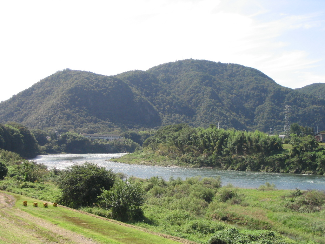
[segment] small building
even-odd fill
[[[316,141],[320,142],[325,143],[325,132],[321,132],[315,135],[315,137]]]
[[[83,134],[83,136],[92,140],[96,140],[97,139],[110,141],[115,140],[121,139],[122,137],[118,135],[110,134],[103,135],[93,134]]]

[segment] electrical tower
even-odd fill
[[[285,119],[284,132],[287,138],[289,137],[290,131],[290,124],[289,120],[290,114],[290,107],[289,105],[285,105]]]

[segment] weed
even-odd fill
[[[258,190],[265,191],[269,191],[276,190],[276,188],[275,184],[271,184],[268,182],[266,182],[265,185],[262,185],[258,187]]]
[[[314,190],[309,190],[302,193],[301,191],[297,189],[298,190],[294,191],[290,196],[289,194],[290,202],[286,203],[286,207],[292,210],[299,212],[304,212],[308,213],[313,212],[317,212],[321,211],[323,206],[325,203],[325,192]]]

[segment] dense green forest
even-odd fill
[[[33,134],[28,128],[19,124],[15,123],[10,123],[2,126],[0,123],[0,148],[9,151],[15,152],[23,157],[28,158],[32,158],[36,156],[39,152],[39,148],[38,143]]]
[[[290,123],[298,123],[303,126],[325,129],[325,100],[321,97],[314,96],[312,92],[308,94],[280,86],[273,80],[258,70],[240,65],[191,59],[159,65],[146,71],[131,71],[113,76],[105,76],[83,71],[66,70],[60,71],[44,79],[8,100],[0,103],[0,123],[4,124],[13,121],[20,123],[29,128],[62,133],[72,131],[79,133],[106,133],[114,131],[122,132],[130,129],[143,130],[178,123],[186,123],[194,127],[202,127],[206,128],[211,124],[220,124],[221,128],[253,131],[258,130],[265,132],[272,130],[275,134],[283,133],[284,128],[285,106],[289,104],[290,108],[288,115]]]
[[[324,98],[325,90],[325,84],[323,83],[317,83],[309,85],[308,85],[304,87],[295,89],[296,91],[307,94],[315,96],[322,99]]]
[[[284,149],[282,140],[277,136],[270,136],[260,131],[248,132],[244,131],[219,129],[213,125],[208,128],[193,128],[186,124],[179,124],[177,125],[171,125],[160,128],[154,136],[148,138],[143,145],[143,149],[136,152],[118,159],[116,161],[125,162],[144,163],[166,165],[178,165],[188,167],[213,167],[230,170],[251,171],[259,171],[289,173],[300,173],[319,174],[323,175],[325,172],[325,148],[319,145],[312,134],[312,129],[297,125],[292,123],[291,129],[292,135],[287,140],[289,148]]]
[[[136,133],[131,131],[123,133],[124,137],[118,140],[109,141],[103,140],[92,140],[74,132],[66,132],[61,134],[53,133],[48,133],[39,129],[35,130],[30,130],[26,127],[20,124],[11,122],[13,123],[2,125],[0,123],[0,149],[14,152],[25,158],[33,158],[40,154],[67,153],[108,153],[129,152],[133,152],[138,149],[139,149],[145,139],[150,136],[150,132]]]

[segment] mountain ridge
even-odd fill
[[[55,73],[37,83],[6,101],[0,103],[0,123],[15,121],[31,128],[48,130],[67,131],[71,130],[87,133],[103,133],[108,131],[124,129],[156,128],[162,125],[178,123],[187,123],[193,126],[205,126],[220,123],[223,128],[232,128],[244,130],[256,130],[267,131],[271,128],[275,131],[282,132],[284,124],[284,111],[285,105],[290,105],[290,121],[304,126],[317,127],[325,127],[325,100],[319,97],[293,90],[280,85],[259,70],[241,65],[200,60],[188,59],[159,65],[144,71],[138,70],[125,72],[111,76],[99,75],[91,72],[66,69]]]

